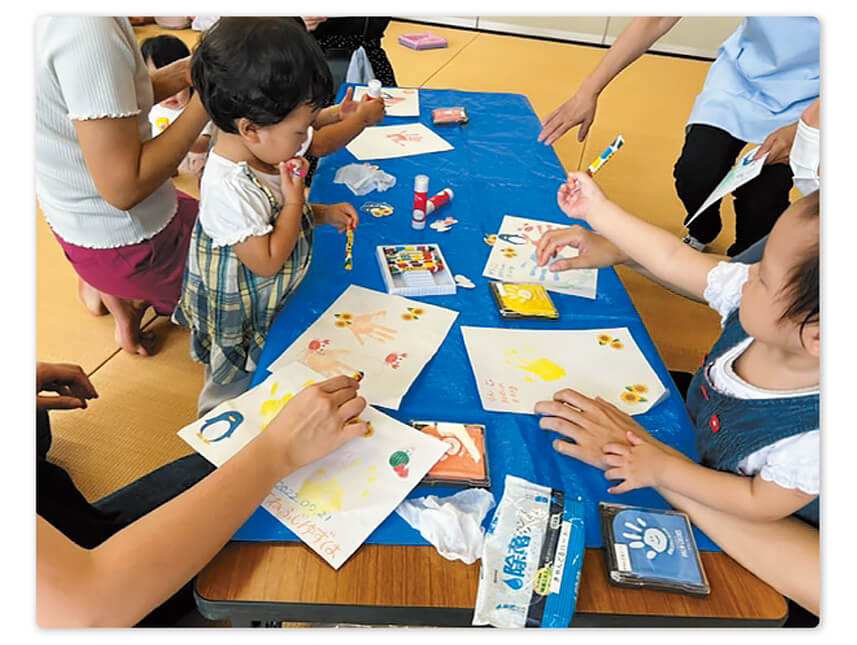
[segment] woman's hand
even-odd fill
[[[541,401],[536,404],[534,410],[537,414],[545,415],[539,420],[540,427],[557,432],[573,440],[574,444],[561,439],[554,439],[553,448],[561,453],[571,456],[588,464],[602,469],[606,466],[603,449],[607,444],[627,444],[626,433],[630,431],[645,442],[655,445],[670,454],[686,458],[678,451],[656,440],[641,426],[628,415],[600,397],[593,399],[567,387],[555,393],[552,401]]]
[[[588,221],[588,215],[608,201],[601,189],[589,175],[584,172],[575,171],[568,174],[566,183],[561,184],[557,192],[557,202],[559,207],[567,216]]]
[[[577,138],[581,143],[586,136],[595,116],[598,95],[581,90],[579,90],[564,103],[552,111],[544,120],[542,129],[538,136],[537,141],[550,145],[560,138],[571,128],[580,125]]]
[[[71,364],[38,362],[36,366],[37,409],[66,409],[87,408],[86,400],[99,397],[96,390],[80,366]],[[48,391],[57,395],[44,396],[40,393]]]
[[[295,204],[302,205],[305,200],[305,186],[304,181],[309,165],[306,159],[302,157],[294,157],[286,161],[280,162],[278,168],[280,172],[281,188],[284,198],[284,205],[291,204]]]
[[[789,159],[789,155],[793,144],[797,128],[797,121],[780,128],[768,135],[753,158],[755,160],[763,156],[764,154],[769,153],[763,165],[769,165],[777,163],[788,163]]]
[[[572,269],[587,268],[597,268],[622,264],[630,259],[620,249],[607,239],[596,233],[579,225],[572,225],[571,227],[551,230],[542,235],[537,244],[536,253],[538,266],[543,266],[563,248],[567,246],[578,249],[579,254],[575,257],[563,258],[554,261],[548,266],[549,270],[556,272]]]
[[[313,203],[311,206],[316,224],[327,224],[335,227],[338,232],[342,233],[349,229],[353,229],[357,226],[359,219],[357,212],[351,204],[347,202],[339,202],[341,203],[327,204]]]
[[[284,459],[283,472],[289,473],[330,453],[348,441],[368,431],[365,422],[354,421],[367,405],[365,399],[357,395],[359,384],[355,379],[342,375],[305,387],[289,401],[265,429],[264,434],[273,436]]]

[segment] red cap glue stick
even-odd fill
[[[421,174],[414,177],[414,194],[412,220],[412,228],[419,230],[424,229],[425,225],[427,194],[429,179],[427,175]]]
[[[368,95],[373,98],[379,98],[381,94],[381,82],[376,79],[371,79],[368,83]]]
[[[429,214],[439,209],[448,203],[454,196],[453,191],[448,187],[437,193],[427,200],[425,212]]]

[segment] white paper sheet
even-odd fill
[[[400,117],[419,116],[419,90],[412,88],[381,88],[381,97],[384,99],[386,115]],[[359,101],[368,91],[368,86],[356,86],[354,89],[353,100]]]
[[[297,360],[327,378],[340,374],[365,373],[359,390],[369,403],[397,410],[401,400],[424,366],[436,352],[458,314],[451,310],[398,296],[375,291],[351,284],[331,306],[272,363],[269,369],[274,370]]]
[[[408,124],[370,127],[365,129],[356,137],[346,145],[346,149],[359,160],[387,159],[450,150],[454,147],[422,123],[410,123]]]
[[[390,515],[448,448],[448,444],[408,426],[368,406],[360,418],[372,425],[368,436],[358,437],[327,456],[292,473],[278,482],[262,503],[263,507],[293,532],[335,569],[339,568],[386,517]]]
[[[757,177],[761,172],[768,153],[753,162],[752,158],[761,146],[756,146],[741,157],[732,169],[726,175],[702,205],[685,225],[686,229],[695,218],[712,204],[727,194],[734,192],[739,187]]]
[[[532,413],[536,401],[551,400],[557,390],[569,387],[591,397],[600,396],[631,415],[645,412],[666,395],[666,390],[636,344],[627,328],[606,328],[586,330],[525,330],[461,326],[461,329],[484,410]]]
[[[543,267],[538,266],[535,253],[537,244],[542,234],[550,230],[568,228],[555,223],[505,215],[483,271],[483,276],[509,282],[524,282],[539,283],[546,289],[553,292],[595,299],[597,288],[597,269],[575,269],[559,272],[553,272],[548,269],[550,262]],[[577,248],[565,247],[557,255],[555,259],[578,256]]]
[[[328,455],[295,471],[278,482],[261,504],[334,568],[341,566],[369,535],[401,502],[446,451],[448,444],[402,423],[368,406],[359,418],[370,425],[367,433],[347,443]],[[207,459],[219,467],[259,434],[290,399],[304,387],[325,378],[299,363],[292,363],[274,372],[263,382],[235,399],[222,403],[202,418],[180,430],[178,435]]]

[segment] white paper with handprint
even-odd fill
[[[627,328],[601,328],[586,330],[525,330],[461,326],[461,330],[484,410],[532,413],[536,402],[551,399],[556,391],[568,387],[590,397],[599,396],[632,415],[646,412],[666,395],[667,391],[647,361]]]
[[[261,383],[237,397],[222,403],[196,421],[182,428],[177,434],[194,449],[216,466],[222,465],[240,449],[259,434],[294,395],[305,387],[324,378],[303,364],[295,363],[276,370]]]
[[[536,258],[536,250],[539,239],[546,231],[568,227],[550,222],[505,215],[483,271],[483,276],[510,282],[540,283],[545,289],[553,292],[595,299],[597,288],[597,269],[575,269],[559,272],[549,271],[548,266],[553,259],[543,267],[538,266]],[[557,253],[555,259],[575,257],[579,254],[576,248],[565,247]]]
[[[404,117],[413,116],[419,116],[419,90],[412,88],[381,88],[381,95],[385,104],[385,115],[390,116]],[[352,100],[359,101],[368,93],[368,86],[355,86]]]
[[[368,406],[359,417],[370,427],[366,434],[356,438],[324,457],[295,471],[278,482],[262,503],[263,507],[287,527],[334,568],[338,569],[386,517],[390,515],[448,448],[448,444],[402,423]]]
[[[397,410],[401,400],[424,366],[436,352],[458,314],[451,310],[398,296],[375,291],[351,284],[333,304],[272,363],[269,369],[274,370],[295,361],[300,362],[325,377],[363,372],[360,393],[369,403]]]
[[[347,144],[346,149],[359,160],[387,159],[443,151],[452,150],[453,146],[422,123],[411,123],[399,125],[367,127],[360,134]]]

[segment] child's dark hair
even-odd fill
[[[258,126],[273,125],[281,121],[298,106],[307,103],[316,108],[326,105],[332,94],[332,77],[320,47],[306,31],[290,18],[230,18],[220,19],[201,39],[192,56],[191,75],[193,83],[209,116],[218,128],[226,132],[237,133],[235,119],[246,118]]]
[[[820,277],[819,268],[819,241],[817,237],[809,246],[793,268],[783,289],[783,297],[788,304],[780,319],[782,321],[789,319],[800,322],[801,344],[803,331],[807,324],[818,322],[820,313],[819,302]],[[801,218],[819,220],[819,191],[817,190],[794,203],[793,207],[797,209],[797,216]]]
[[[171,35],[164,34],[145,39],[141,44],[140,49],[143,58],[147,63],[150,59],[156,69],[160,68],[179,59],[184,58],[190,55],[190,51],[185,43],[180,39]]]

